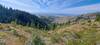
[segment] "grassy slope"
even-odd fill
[[[29,45],[100,45],[100,35],[99,37],[100,33],[100,29],[99,27],[100,23],[98,22],[93,22],[83,21],[85,22],[76,23],[78,24],[73,24],[69,26],[65,26],[59,29],[57,29],[49,31],[43,31],[42,29],[42,31],[38,29],[33,28],[25,26],[18,25],[14,24],[0,24],[0,39],[0,43],[5,43],[7,45],[26,45],[24,44]],[[2,42],[1,40],[2,38],[3,40]]]

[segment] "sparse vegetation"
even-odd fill
[[[50,26],[52,27],[52,30],[45,31],[44,29],[42,30],[38,29],[33,27],[33,28],[28,26],[24,26],[15,24],[16,23],[6,24],[2,24],[0,25],[1,29],[5,30],[6,31],[7,31],[6,35],[4,31],[1,35],[0,33],[0,36],[4,36],[0,38],[3,38],[5,35],[5,39],[8,38],[7,35],[11,36],[13,40],[17,41],[21,41],[19,42],[14,42],[17,43],[24,43],[19,45],[96,45],[100,43],[97,41],[100,41],[100,35],[99,37],[100,33],[99,29],[100,31],[100,29],[95,26],[99,26],[99,23],[96,23],[99,21],[93,22],[89,23],[91,22],[87,20],[86,21],[85,21],[80,22],[79,20],[79,22],[72,25],[68,23],[69,24],[57,24],[53,26],[55,27]],[[14,38],[19,38],[16,40],[17,39],[13,39]],[[12,43],[11,45],[13,45]],[[93,27],[94,26],[96,27]]]

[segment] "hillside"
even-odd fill
[[[90,19],[95,19],[96,18],[96,14],[94,13],[89,13],[91,14],[86,14],[74,16],[42,16],[38,17],[49,22],[54,23],[61,24],[66,23],[70,21],[72,22],[77,21]]]
[[[13,23],[11,22],[25,26],[27,26],[39,28],[41,29],[42,28],[49,29],[48,24],[49,23],[47,23],[36,16],[36,15],[28,13],[28,12],[18,10],[10,8],[7,8],[1,5],[0,6],[0,23]]]
[[[100,45],[100,35],[99,37],[100,33],[100,18],[98,17],[100,17],[98,14],[96,18],[95,19],[94,21],[94,19],[92,20],[93,19],[89,20],[80,20],[76,23],[71,22],[72,24],[60,26],[60,28],[55,28],[57,29],[48,31],[42,30],[35,28],[27,26],[18,25],[13,23],[9,24],[1,23],[0,26],[0,44],[3,45]]]

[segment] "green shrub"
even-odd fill
[[[32,41],[31,45],[45,45],[45,44],[41,39],[39,36],[35,35],[32,37]]]
[[[97,14],[96,17],[96,21],[100,21],[100,14]]]

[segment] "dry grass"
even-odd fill
[[[0,30],[2,30],[3,28],[4,32],[0,32],[0,36],[6,40],[6,45],[26,45],[24,44],[28,45],[31,44],[35,45],[33,44],[38,45],[97,45],[98,44],[99,45],[100,43],[100,35],[99,37],[100,33],[100,28],[99,27],[100,23],[96,22],[89,23],[87,22],[82,22],[75,24],[68,26],[67,26],[54,30],[47,31],[43,30],[42,31],[38,29],[33,28],[25,26],[18,25],[14,24],[0,24]]]

